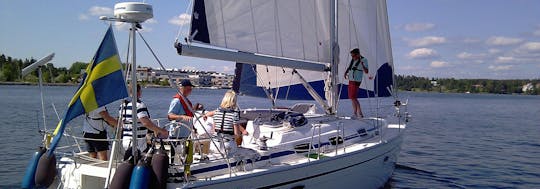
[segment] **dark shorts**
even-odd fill
[[[354,81],[349,80],[348,91],[348,95],[349,99],[356,99],[357,97],[358,89],[361,83],[362,82]]]
[[[97,152],[109,150],[109,143],[110,142],[106,141],[86,140],[85,141],[87,145],[87,151],[90,152]],[[106,131],[102,131],[98,134],[88,133],[84,133],[84,138],[99,139],[107,139],[107,135]]]
[[[217,133],[220,133],[230,135],[234,135],[234,131],[228,131],[216,130]]]

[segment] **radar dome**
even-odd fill
[[[122,2],[124,3],[119,3],[115,4],[114,9],[114,16],[117,18],[123,20],[121,21],[136,23],[141,23],[151,18],[153,18],[153,9],[151,5],[149,4],[137,2]]]

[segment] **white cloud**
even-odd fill
[[[130,26],[131,28],[130,24],[122,22],[112,22],[116,29],[122,31],[129,31]]]
[[[90,16],[96,17],[103,16],[112,16],[113,14],[113,9],[112,9],[108,7],[92,6],[94,7],[89,8],[87,12],[79,14],[78,19],[81,20],[89,20],[90,18]]]
[[[180,15],[172,18],[168,21],[170,24],[182,26],[190,23],[191,19],[191,16],[189,14],[185,14],[185,13]]]
[[[230,66],[223,66],[223,68],[222,72],[226,73],[230,73],[234,72],[235,68]]]
[[[492,48],[493,49],[488,49],[488,53],[491,54],[497,54],[501,52],[501,50],[500,49],[496,49]]]
[[[409,71],[413,70],[417,70],[420,68],[413,66],[408,65],[406,66],[399,67],[399,70]]]
[[[141,23],[142,29],[140,29],[137,31],[144,32],[149,32],[153,31],[153,29],[150,25],[158,23],[157,20],[153,19],[146,20],[145,22]],[[123,22],[112,22],[115,28],[120,31],[129,31],[131,24]]]
[[[478,43],[482,41],[479,39],[467,38],[463,40],[463,43],[469,43],[467,44],[474,43]]]
[[[440,44],[444,44],[447,41],[445,37],[430,36],[426,36],[426,37],[415,39],[405,39],[408,41],[408,45],[412,47],[422,47]]]
[[[536,36],[540,36],[540,29],[538,29],[532,33],[534,34],[532,35]]]
[[[521,53],[540,53],[540,42],[528,42],[523,44],[516,49],[516,52]]]
[[[408,57],[415,59],[426,59],[438,57],[439,55],[435,50],[427,48],[420,48],[412,51],[408,54]]]
[[[109,16],[113,15],[113,9],[112,9],[108,7],[92,6],[88,11],[89,14],[93,16]]]
[[[186,66],[182,67],[182,70],[191,70],[195,71],[199,70],[195,67],[191,66]]]
[[[486,55],[482,53],[478,54],[476,54],[465,52],[463,52],[456,55],[459,59],[481,59],[485,57]]]
[[[449,65],[449,63],[444,61],[432,61],[430,65],[431,67],[436,68],[448,67]]]
[[[498,63],[514,63],[518,61],[515,57],[509,56],[500,56],[496,58],[495,62]]]
[[[503,65],[495,66],[491,65],[487,68],[494,71],[499,71],[508,70],[512,68],[514,66],[510,65]]]
[[[424,31],[432,29],[435,27],[435,24],[431,23],[409,23],[411,24],[406,24],[404,27],[405,30],[409,32],[413,32]]]
[[[148,20],[143,23],[152,24],[157,24],[158,22],[156,19],[152,18]]]
[[[523,40],[524,39],[517,38],[513,38],[497,36],[493,36],[495,37],[490,37],[486,42],[488,45],[499,46],[514,45],[522,42]]]
[[[89,19],[88,15],[84,14],[80,14],[78,18],[80,20],[89,20]]]

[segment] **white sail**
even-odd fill
[[[193,40],[209,44],[213,46],[272,56],[311,61],[327,64],[331,62],[330,33],[330,1],[294,0],[281,1],[277,0],[222,0],[218,1],[196,1],[193,12],[191,33]],[[381,81],[387,85],[393,83],[393,68],[385,1],[375,0],[340,0],[338,4],[338,42],[341,50],[339,54],[339,80],[343,85],[349,83],[342,77],[351,60],[349,52],[351,48],[359,48],[363,56],[368,59],[370,74],[365,74],[361,87],[372,93],[377,93],[375,84]],[[299,85],[302,81],[291,74],[292,69],[272,66],[256,66],[256,80],[257,86],[274,89],[294,85]],[[299,73],[319,91],[324,85],[323,81],[326,77],[326,73],[314,71],[299,70]],[[385,78],[377,77],[381,67],[386,64],[390,69],[384,74]],[[381,86],[380,89],[384,89],[389,86]],[[200,19],[204,15],[204,20]]]

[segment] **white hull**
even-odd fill
[[[269,144],[269,151],[259,151],[256,145],[244,142],[245,148],[260,155],[258,159],[240,166],[233,167],[231,176],[225,160],[219,159],[206,163],[195,163],[190,167],[196,181],[184,182],[179,181],[168,183],[167,188],[292,188],[296,187],[317,188],[378,188],[384,185],[391,176],[400,150],[405,125],[388,125],[385,120],[372,118],[359,121],[347,119],[327,120],[327,124],[321,128],[320,143],[317,138],[317,133],[312,140],[313,130],[317,132],[318,128],[305,126],[284,132],[302,133],[298,141],[291,144],[304,143],[313,140],[314,145],[321,144],[320,149],[312,149],[310,153],[315,154],[319,153],[323,157],[319,159],[315,157],[308,158],[306,152],[293,152],[289,140],[285,140],[288,136],[291,141],[296,141],[290,138],[299,134],[290,136],[286,134],[275,136],[275,139],[282,141],[277,145]],[[106,162],[93,163],[80,158],[85,155],[80,155],[79,158],[63,157],[58,166],[63,188],[103,188],[107,174]],[[342,130],[345,139],[343,143],[337,146],[323,143],[337,134],[335,128],[338,123],[342,123],[346,129]],[[382,124],[380,129],[371,125],[377,121]],[[367,129],[366,134],[360,135],[358,130]],[[310,120],[314,122],[318,119],[329,119],[325,116]],[[238,161],[232,158],[231,165],[235,165]],[[183,167],[179,166],[173,169],[181,171]],[[114,175],[114,168],[111,174]],[[73,163],[74,158],[77,163]],[[264,133],[265,129],[260,132]]]
[[[284,167],[274,170],[260,173],[213,181],[183,185],[168,184],[168,188],[292,188],[297,187],[304,188],[378,188],[384,185],[391,176],[399,153],[402,140],[401,133],[397,138],[369,149],[359,151],[300,165]]]

